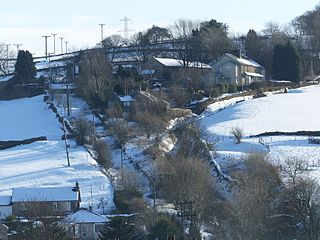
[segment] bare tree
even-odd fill
[[[194,211],[196,212],[198,220],[208,222],[215,218],[214,212],[216,200],[217,201],[214,182],[210,172],[210,168],[205,161],[201,160],[198,158],[186,158],[180,154],[157,161],[157,169],[159,176],[157,185],[160,190],[160,194],[168,201],[175,203],[177,207],[179,207],[179,203],[185,201],[194,201]]]
[[[237,172],[234,177],[237,181],[234,191],[234,199],[232,202],[232,209],[231,214],[236,214],[232,217],[235,225],[232,228],[232,233],[239,237],[235,237],[232,239],[262,239],[269,234],[273,233],[276,225],[275,221],[276,219],[269,217],[278,213],[276,208],[277,196],[279,187],[281,184],[280,177],[277,168],[273,166],[266,160],[264,155],[258,154],[249,154],[245,162],[245,171]]]
[[[112,166],[112,162],[111,151],[107,143],[102,140],[97,140],[99,141],[95,141],[94,145],[94,149],[96,152],[97,156],[97,161],[100,165],[106,169],[110,168]]]
[[[108,127],[109,127],[110,131],[114,137],[116,142],[116,143],[120,149],[121,171],[121,177],[122,183],[123,185],[124,177],[124,169],[123,160],[124,162],[123,156],[125,144],[127,143],[130,138],[130,130],[128,124],[128,122],[124,120],[120,120],[118,121],[114,121],[110,123]]]
[[[241,143],[241,141],[244,135],[243,131],[244,130],[239,127],[233,127],[230,132],[230,133],[235,139],[237,144]]]
[[[298,239],[305,239],[316,240],[320,239],[320,231],[319,233],[320,225],[320,192],[319,185],[313,180],[306,178],[298,178],[295,182],[291,182],[287,188],[286,193],[288,203],[289,213],[293,215],[294,219],[294,223],[296,227]]]
[[[83,97],[91,104],[97,107],[106,107],[107,102],[113,90],[112,69],[110,64],[105,57],[104,52],[100,49],[95,49],[83,52],[80,56],[80,73],[75,82],[76,84],[78,93]]]
[[[7,48],[7,47],[4,43],[0,42],[0,73],[5,74],[9,73],[8,72],[8,67],[10,67],[10,65],[8,61],[7,62],[7,58],[12,59],[10,58],[14,58],[14,53]],[[8,53],[7,51],[8,50]]]

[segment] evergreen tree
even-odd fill
[[[156,239],[163,240],[167,240],[168,236],[175,236],[177,240],[178,239],[183,235],[183,230],[175,220],[164,216],[161,216],[157,222],[151,227],[150,232],[149,239]]]
[[[139,232],[134,222],[128,218],[126,217],[113,217],[110,222],[106,223],[104,229],[100,232],[99,237],[100,240],[111,240],[115,239],[124,240],[138,240],[143,239],[143,235]]]
[[[276,45],[273,51],[273,76],[275,79],[284,80],[290,80],[288,81],[298,82],[300,78],[300,58],[296,50],[291,44],[288,40],[287,45]]]
[[[15,66],[15,81],[16,79],[17,83],[21,83],[23,84],[33,82],[35,78],[36,72],[35,63],[34,65],[32,54],[28,51],[19,50],[17,60]]]

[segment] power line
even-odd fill
[[[44,35],[46,36],[41,36],[45,38],[45,52],[46,60],[48,55],[47,44],[47,39],[52,36],[48,35]]]
[[[128,35],[130,31],[134,31],[131,29],[129,29],[128,24],[130,21],[131,23],[131,19],[130,19],[126,17],[125,17],[119,21],[124,22],[124,26],[123,30],[119,31],[124,33],[124,37],[126,41],[128,39]]]
[[[69,52],[68,51],[68,48],[67,47],[69,42],[67,41],[65,41],[66,48],[65,49],[65,53]]]
[[[15,47],[16,45],[17,51],[18,53],[19,51],[19,47],[23,45],[21,44],[14,44]]]
[[[50,34],[53,36],[54,40],[54,49],[53,53],[55,56],[56,52],[56,48],[55,43],[56,45],[55,40],[55,38],[57,34],[53,33],[55,34]]]
[[[63,41],[64,37],[60,37],[61,45],[61,54],[63,54]]]

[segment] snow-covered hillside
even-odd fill
[[[8,101],[0,101],[0,140],[19,140],[36,137],[43,136],[47,136],[48,139],[52,139],[56,140],[61,139],[63,132],[54,115],[48,107],[43,101],[43,96],[38,96],[30,98],[26,98]]]
[[[320,113],[319,103],[320,101],[320,86],[316,85],[292,90],[287,93],[271,95],[267,97],[243,101],[236,104],[231,105],[220,111],[216,111],[218,107],[216,103],[208,107],[207,111],[199,118],[200,123],[208,137],[209,141],[214,141],[218,154],[217,162],[221,165],[222,169],[227,172],[236,166],[241,166],[241,157],[245,153],[256,152],[258,151],[268,153],[269,159],[276,165],[283,164],[283,161],[292,157],[306,159],[309,163],[310,175],[317,176],[320,170],[320,145],[316,145],[308,143],[308,136],[299,137],[297,136],[273,136],[260,138],[250,138],[249,136],[261,133],[275,131],[281,131],[292,132],[305,130],[316,131],[320,129],[319,125]],[[244,138],[240,144],[235,144],[235,140],[231,138],[230,130],[234,127],[240,127],[244,132]],[[261,144],[262,141],[265,145]]]
[[[12,188],[19,187],[50,187],[73,186],[77,180],[80,185],[82,206],[88,207],[92,200],[94,209],[96,208],[100,198],[105,198],[109,209],[113,208],[113,190],[110,181],[101,171],[94,159],[88,154],[84,148],[76,146],[74,142],[69,141],[69,146],[71,167],[67,166],[66,155],[64,141],[61,140],[62,132],[61,127],[54,114],[43,101],[43,95],[31,98],[27,98],[9,101],[0,101],[0,108],[1,113],[0,122],[0,140],[12,140],[28,138],[40,136],[47,136],[48,141],[37,142],[0,151],[0,195],[6,195],[11,194]]]
[[[320,95],[320,86],[312,86],[289,91],[287,94],[277,94],[262,98],[255,99],[238,103],[223,110],[213,115],[206,117],[201,120],[201,124],[207,127],[207,130],[218,135],[229,136],[231,128],[237,126],[243,129],[245,135],[254,135],[265,132],[278,131],[318,130],[319,130],[320,108],[319,109]],[[215,109],[214,106],[220,103],[215,103],[207,109]]]

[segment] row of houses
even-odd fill
[[[226,53],[214,62],[207,64],[199,62],[190,62],[179,59],[165,58],[154,57],[142,67],[141,73],[146,80],[155,80],[164,85],[168,85],[175,80],[176,73],[183,68],[191,68],[200,73],[200,76],[214,84],[222,83],[235,84],[239,86],[244,86],[249,85],[254,82],[265,80],[265,70],[263,66],[246,56],[238,57],[229,53]]]
[[[39,219],[44,218],[58,223],[67,230],[68,235],[70,239],[87,240],[93,240],[98,239],[100,231],[103,229],[105,223],[109,221],[108,217],[99,214],[87,209],[81,208],[81,197],[79,184],[76,182],[75,186],[65,187],[28,188],[13,188],[11,196],[0,196],[0,231],[0,240],[7,239],[8,231],[8,227],[4,224],[1,223],[1,221],[11,216],[14,216],[18,219],[26,219],[35,218]]]

